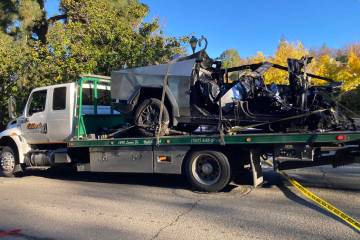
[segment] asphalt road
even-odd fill
[[[11,179],[0,177],[0,239],[23,239],[34,240],[59,239],[214,239],[360,239],[360,233],[306,200],[291,186],[276,173],[266,168],[265,173],[265,185],[261,188],[253,189],[249,186],[230,186],[224,193],[210,194],[198,193],[190,191],[183,178],[178,176],[111,174],[76,174],[54,173],[47,171],[33,171],[28,175],[19,179]],[[290,175],[294,177],[319,196],[330,202],[356,219],[360,219],[360,164],[335,169],[325,167],[288,171]]]

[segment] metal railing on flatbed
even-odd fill
[[[360,131],[340,131],[338,132],[316,133],[269,133],[226,135],[223,138],[223,143],[220,135],[196,135],[174,136],[168,136],[160,137],[158,143],[155,137],[116,138],[112,139],[80,140],[69,141],[67,146],[71,148],[82,147],[123,147],[136,146],[169,145],[230,145],[242,144],[246,145],[263,144],[271,145],[276,144],[330,144],[353,143],[360,143]]]

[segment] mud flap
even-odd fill
[[[253,186],[256,187],[262,184],[263,182],[263,176],[261,164],[260,159],[260,152],[256,150],[250,150],[250,161],[252,174],[253,182]]]
[[[15,166],[14,173],[22,173],[23,172],[23,168],[22,168],[21,164],[16,164]]]

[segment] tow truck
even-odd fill
[[[192,133],[174,134],[163,136],[143,137],[130,134],[132,126],[127,125],[121,113],[113,109],[111,102],[111,82],[109,77],[92,75],[87,75],[80,78],[77,82],[36,88],[31,92],[21,116],[16,117],[14,113],[15,103],[12,97],[9,102],[9,114],[13,119],[4,131],[0,133],[1,159],[1,172],[6,177],[20,176],[22,172],[35,167],[55,167],[61,165],[74,166],[78,171],[99,172],[117,172],[167,174],[185,174],[190,184],[198,190],[209,192],[222,191],[235,176],[240,177],[247,171],[251,173],[254,186],[259,186],[263,181],[261,159],[267,157],[273,161],[275,170],[282,170],[330,164],[336,166],[360,162],[360,131],[354,130],[350,131],[274,133],[247,133],[225,134],[221,131],[208,133],[201,129]]]

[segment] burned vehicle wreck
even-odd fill
[[[288,67],[266,62],[244,65],[227,69],[223,68],[221,62],[211,59],[203,50],[189,56],[175,60],[167,64],[156,65],[115,71],[112,74],[112,96],[114,107],[125,115],[129,123],[135,125],[143,135],[153,135],[156,131],[161,135],[166,135],[171,129],[187,132],[193,132],[200,126],[217,126],[217,130],[230,133],[255,131],[260,132],[284,132],[350,130],[356,128],[354,121],[345,114],[339,107],[333,97],[340,91],[341,83],[327,78],[307,73],[306,68],[313,58],[305,57],[299,60],[295,59],[288,59]],[[271,67],[283,71],[288,71],[289,85],[265,84],[265,74]],[[323,79],[328,84],[321,86],[311,86],[311,78]],[[229,74],[233,77],[236,72],[236,79],[229,82]]]

